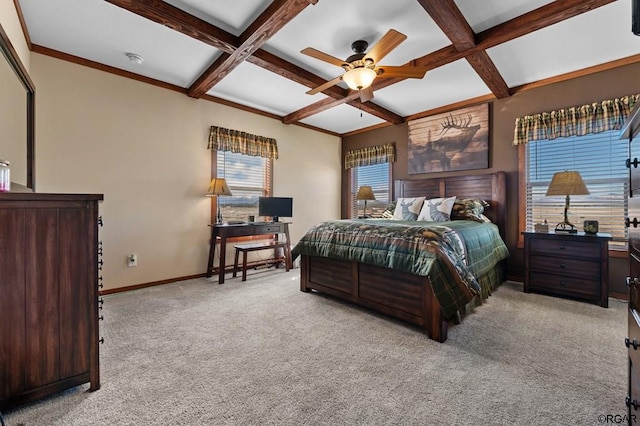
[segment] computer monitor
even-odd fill
[[[278,221],[280,217],[292,217],[292,197],[259,197],[258,204],[258,216],[267,216],[272,217],[274,222]]]

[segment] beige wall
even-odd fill
[[[0,56],[0,159],[11,161],[11,179],[13,183],[27,185],[27,147],[26,109],[27,99],[25,89],[16,74],[5,59]],[[12,45],[18,54],[21,62],[28,69],[30,55],[14,5],[13,0],[0,0],[0,22]]]
[[[27,185],[27,128],[26,124],[27,100],[25,89],[20,80],[4,57],[0,55],[0,159],[11,161],[11,182]]]
[[[280,157],[274,164],[274,195],[292,196],[294,200],[294,216],[291,231],[294,243],[312,225],[324,219],[340,217],[340,139],[335,137],[207,101],[191,99],[186,95],[34,53],[31,58],[31,76],[37,88],[36,121],[37,192],[102,193],[106,197],[100,208],[105,224],[101,231],[105,255],[104,281],[107,289],[205,273],[207,264],[210,214],[210,198],[204,197],[210,178],[210,153],[206,148],[209,126],[216,125],[277,138]],[[126,256],[131,253],[138,254],[138,267],[126,267]]]
[[[0,0],[0,23],[7,34],[14,48],[18,54],[23,64],[28,71],[30,68],[30,52],[23,33],[13,0]]]
[[[490,168],[456,173],[438,173],[419,175],[409,175],[407,171],[408,161],[408,130],[406,124],[391,126],[343,139],[343,151],[384,143],[395,142],[397,149],[397,157],[392,169],[393,177],[398,179],[434,177],[461,174],[477,174],[506,171],[508,175],[508,203],[507,244],[511,253],[509,264],[509,275],[522,278],[524,266],[522,249],[516,247],[519,234],[518,223],[519,206],[518,193],[518,149],[512,145],[515,119],[520,116],[603,100],[627,95],[640,93],[640,62],[610,70],[521,92],[506,99],[496,100],[491,103]],[[627,272],[626,259],[612,259],[611,274],[611,290],[621,293],[625,292],[623,275]],[[348,189],[345,182],[343,186],[343,201],[346,205],[346,196]]]

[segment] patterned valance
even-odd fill
[[[251,134],[240,131],[223,128],[211,125],[208,145],[208,149],[214,149],[220,151],[228,151],[253,156],[257,156],[272,159],[278,159],[278,152],[276,139]]]
[[[393,144],[386,144],[384,145],[374,146],[351,151],[348,151],[345,156],[345,169],[361,166],[371,165],[390,162],[395,162],[395,149]]]
[[[536,140],[555,139],[559,137],[576,136],[582,136],[589,134],[620,129],[636,103],[640,100],[640,95],[630,95],[625,97],[579,106],[573,107],[521,117],[516,119],[513,145],[521,145]]]

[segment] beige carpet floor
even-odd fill
[[[101,347],[102,389],[90,393],[85,385],[4,413],[7,425],[394,425],[594,425],[601,424],[602,416],[625,415],[626,375],[626,303],[611,298],[609,309],[574,301],[523,293],[521,284],[508,282],[497,289],[489,300],[449,332],[449,339],[443,345],[430,340],[420,329],[323,296],[299,292],[299,271],[253,271],[246,282],[230,278],[220,287],[214,279],[198,279],[107,296],[101,334],[107,340]]]

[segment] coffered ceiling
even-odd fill
[[[24,21],[32,50],[150,82],[194,97],[218,101],[269,114],[289,124],[299,124],[342,135],[391,123],[398,124],[410,119],[463,104],[504,98],[528,87],[640,60],[640,38],[631,34],[631,0],[235,0],[16,0]],[[344,73],[342,69],[299,52],[309,46],[342,60],[351,55],[351,42],[361,39],[373,46],[392,28],[408,37],[381,61],[386,65],[414,65],[429,69],[423,79],[375,78],[373,100],[361,102],[358,92],[349,90],[343,82],[311,96],[305,92]],[[125,53],[134,53],[144,58],[141,64],[130,61]]]

